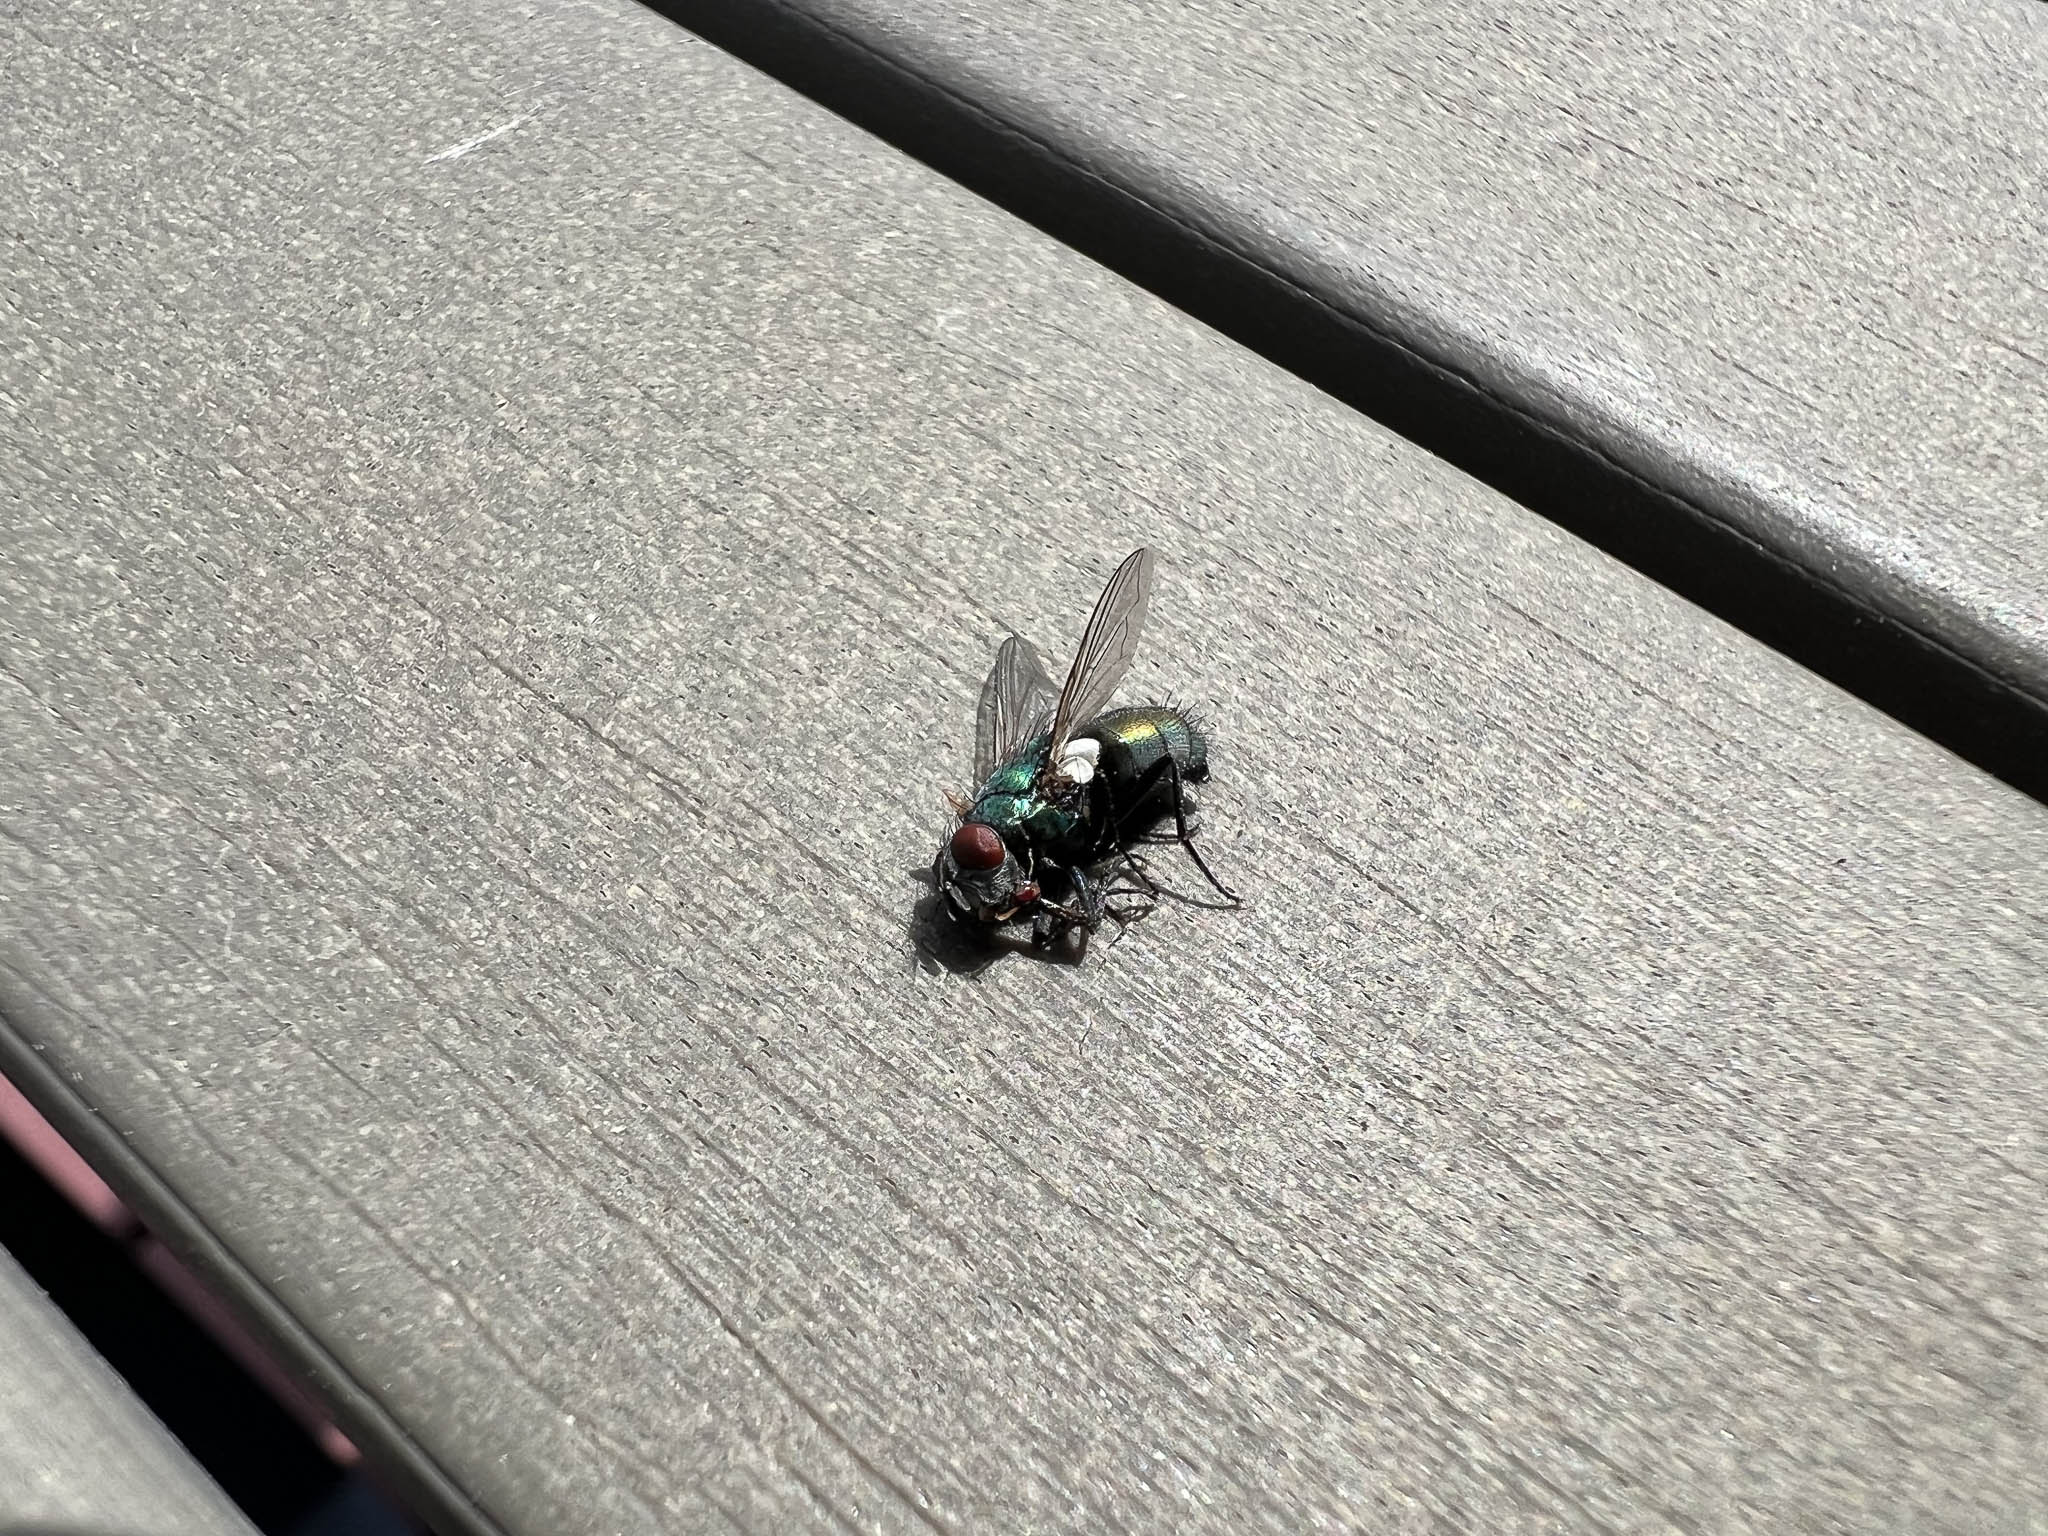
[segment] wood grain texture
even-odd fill
[[[0,1005],[14,1049],[46,1060],[411,1442],[506,1531],[1558,1529],[2019,1529],[2044,1504],[2048,814],[1568,538],[653,17],[607,4],[350,3],[313,14],[200,3],[115,17],[33,5],[0,66],[0,163],[21,166],[0,271]],[[1148,640],[1127,692],[1200,700],[1218,741],[1208,849],[1246,911],[1168,910],[1077,970],[1011,958],[971,978],[920,965],[908,920],[967,759],[979,680],[1006,622],[1063,652],[1114,559],[1148,541],[1164,552]]]
[[[229,1500],[9,1256],[0,1251],[0,1533],[14,1536],[246,1536],[254,1530]]]
[[[1342,395],[1349,375],[1408,351],[1466,381],[1504,417],[1533,420],[1581,447],[1582,500],[1643,482],[1637,515],[1671,525],[1694,517],[1756,541],[1758,575],[1788,561],[1818,588],[1932,643],[1924,665],[1982,673],[2031,700],[2021,713],[2036,733],[2048,704],[2048,9],[2031,0],[1452,5],[1397,0],[1364,8],[1340,0],[1257,0],[1227,8],[1088,0],[666,0],[674,15],[784,68],[856,117],[953,166],[946,127],[928,126],[918,114],[835,91],[832,59],[857,72],[887,61],[905,73],[874,96],[918,94],[931,125],[986,116],[1003,126],[979,141],[984,159],[1017,159],[1018,197],[1077,241],[1096,237],[1064,230],[1055,185],[1079,199],[1106,184],[1129,194],[1128,261],[1256,346],[1271,346]],[[1290,335],[1294,320],[1240,318],[1264,301],[1220,268],[1183,293],[1161,242],[1205,263],[1211,246],[1327,307],[1321,343]],[[1569,527],[1581,524],[1654,566],[1657,544],[1579,512],[1537,476],[1536,490]],[[1852,635],[1811,642],[1875,693]],[[1382,340],[1358,354],[1341,334],[1351,324]],[[1451,442],[1471,463],[1490,464],[1484,443]],[[1937,703],[1913,709],[1972,734]],[[1399,416],[1400,405],[1361,387],[1375,409]]]

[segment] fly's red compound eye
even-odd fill
[[[952,835],[949,847],[953,859],[960,868],[975,871],[991,871],[1002,864],[1005,856],[1005,847],[999,835],[986,824],[968,822],[961,825]]]

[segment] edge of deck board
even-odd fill
[[[254,1529],[220,1488],[10,1254],[0,1249],[0,1403],[0,1535],[79,1530],[130,1532],[161,1536],[254,1536]],[[58,1493],[16,1505],[10,1477],[49,1487],[54,1473]],[[6,1347],[15,1328],[33,1329],[25,1359]],[[16,1412],[23,1417],[19,1433],[6,1433]],[[11,1034],[0,1019],[0,1038]]]

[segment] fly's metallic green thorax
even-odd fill
[[[1052,862],[1063,864],[1084,853],[1075,844],[1085,840],[1083,797],[1073,791],[1058,789],[1043,782],[1050,737],[1043,733],[1019,747],[986,779],[965,819],[992,826],[1015,855],[1027,861],[1040,854]]]
[[[1148,910],[1161,892],[1134,850],[1170,814],[1178,841],[1216,889],[1235,903],[1195,848],[1189,825],[1193,808],[1187,785],[1208,777],[1207,735],[1186,710],[1160,705],[1105,709],[1132,656],[1149,600],[1153,553],[1141,549],[1119,566],[1090,618],[1066,684],[1056,692],[1034,647],[1017,635],[1004,642],[983,690],[976,731],[977,794],[961,808],[961,822],[935,861],[934,875],[949,908],[958,918],[994,925],[1029,914],[1039,946],[1074,930],[1091,933],[1106,915],[1124,923]],[[1112,904],[1114,895],[1144,898],[1137,912]],[[1125,872],[1136,884],[1121,889],[1113,882]],[[1102,884],[1111,860],[1120,866]]]

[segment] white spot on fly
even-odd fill
[[[1090,782],[1095,774],[1101,748],[1100,740],[1092,738],[1069,739],[1058,766],[1059,774],[1073,783],[1082,784]]]

